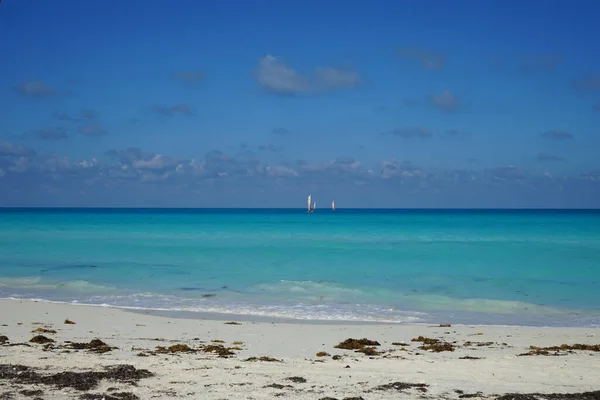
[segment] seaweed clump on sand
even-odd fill
[[[423,392],[427,392],[427,387],[430,385],[423,383],[417,383],[395,382],[377,386],[373,390],[393,390],[402,391],[413,388],[419,391]]]
[[[76,350],[87,350],[93,353],[102,354],[118,348],[116,347],[107,345],[106,343],[99,339],[93,339],[88,343],[72,342],[68,342],[60,347]]]
[[[371,340],[365,338],[359,339],[348,338],[342,342],[338,343],[334,348],[349,350],[359,350],[367,346],[380,346],[379,342]]]
[[[554,400],[596,400],[600,399],[600,390],[596,391],[589,392],[571,393],[554,393],[548,394],[532,393],[528,394],[512,393],[502,395],[495,398],[495,400],[537,400],[541,399]]]
[[[214,353],[218,355],[218,357],[223,358],[230,358],[228,357],[236,354],[232,351],[234,349],[232,348],[226,347],[222,345],[207,345],[203,347],[200,349],[204,352],[209,353]]]
[[[285,379],[291,381],[293,382],[296,383],[305,383],[307,382],[306,378],[294,376],[293,377],[289,377]]]
[[[161,346],[157,346],[155,352],[155,353],[164,354],[169,354],[185,352],[184,353],[194,352],[198,351],[185,344],[175,344],[168,347]]]
[[[104,394],[87,393],[80,396],[80,400],[139,400],[139,397],[133,393],[129,392],[114,392],[116,393]]]
[[[65,319],[64,324],[68,324],[72,325],[76,324],[76,323],[68,319]]]
[[[46,344],[52,343],[56,342],[52,339],[42,335],[37,335],[30,339],[29,342],[39,344]]]
[[[44,394],[43,390],[38,390],[40,389],[34,390],[29,390],[26,389],[19,391],[19,395],[20,394],[27,397],[33,397],[40,398],[38,397]]]
[[[530,350],[525,353],[519,354],[519,356],[530,356],[534,355],[555,356],[565,355],[569,353],[573,353],[575,351],[583,351],[600,352],[600,345],[576,344],[572,345],[563,344],[559,346],[542,347],[534,346],[530,346]]]
[[[326,352],[322,351],[318,352],[316,354],[317,357],[323,357],[330,356],[330,354]]]
[[[8,337],[4,335],[0,335],[0,345],[2,345],[9,342],[9,338]]]
[[[376,350],[374,346],[380,346],[379,342],[365,338],[359,339],[349,338],[339,343],[333,348],[349,350],[355,350],[355,352],[360,352],[367,355],[372,356],[382,354]]]
[[[267,356],[263,356],[259,357],[252,357],[248,358],[245,360],[243,361],[252,362],[260,361],[267,362],[282,362],[282,360],[275,358]]]
[[[38,327],[31,332],[33,333],[57,334],[57,331],[53,329],[49,329],[41,327]]]
[[[426,350],[434,352],[454,351],[455,347],[452,343],[444,342],[438,339],[432,338],[428,338],[421,336],[411,339],[411,341],[416,342],[421,342],[422,344],[418,349]]]
[[[133,366],[127,364],[106,367],[105,371],[93,371],[77,372],[69,371],[46,375],[47,374],[40,374],[31,368],[26,366],[20,365],[0,364],[0,379],[10,380],[20,384],[35,384],[52,385],[58,388],[72,388],[77,390],[86,391],[96,388],[101,380],[111,380],[124,383],[135,384],[141,379],[155,376],[150,371],[143,369],[137,369]]]
[[[176,344],[168,347],[157,346],[155,352],[150,354],[164,354],[187,353],[195,353],[201,351],[207,353],[212,353],[216,354],[221,358],[230,358],[228,357],[236,354],[232,350],[240,348],[232,348],[226,347],[222,345],[216,345],[214,344],[206,345],[197,349],[191,347],[186,344]]]

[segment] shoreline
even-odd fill
[[[224,321],[234,319],[247,322],[274,323],[317,325],[405,325],[428,326],[450,323],[454,326],[478,326],[515,328],[520,327],[543,328],[585,328],[594,329],[600,328],[597,324],[587,325],[554,325],[532,324],[527,325],[519,324],[481,323],[454,322],[440,318],[440,321],[425,321],[421,322],[413,321],[370,320],[329,319],[305,318],[307,319],[230,312],[195,311],[129,306],[124,306],[105,304],[95,304],[32,298],[0,297],[0,302],[7,301],[21,301],[68,305],[72,306],[114,309],[135,313],[170,318],[177,318],[197,320],[211,320]],[[412,312],[420,313],[431,316],[425,312]]]
[[[112,308],[20,300],[0,300],[0,336],[7,336],[0,350],[0,399],[5,392],[17,399],[32,398],[23,394],[37,392],[42,399],[80,399],[85,394],[103,396],[107,399],[121,399],[115,394],[130,393],[124,399],[170,398],[183,397],[208,399],[239,398],[265,399],[280,396],[297,399],[332,399],[361,398],[365,400],[411,398],[425,395],[429,398],[454,399],[470,397],[495,399],[506,393],[579,393],[599,390],[600,352],[591,346],[600,344],[600,328],[514,327],[509,326],[404,324],[326,324],[247,321],[231,314],[222,319],[192,319]],[[524,356],[532,350],[529,346],[548,347],[564,345],[589,345],[579,350],[550,350],[547,356],[539,352]],[[334,347],[350,338],[371,340],[378,343],[349,350]],[[77,386],[77,372],[83,371],[99,378],[94,386],[84,390]],[[38,333],[52,341],[45,344],[29,343]],[[71,372],[72,381],[63,382],[61,372]],[[109,370],[103,368],[123,364],[133,365]],[[27,367],[18,374],[10,371]],[[75,324],[64,324],[67,319]]]

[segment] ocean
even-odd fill
[[[559,326],[600,326],[600,211],[530,210],[416,210],[322,209],[310,214],[298,209],[18,209],[0,208],[0,297],[41,300],[153,310],[220,313],[305,320],[383,322],[388,323],[439,323]]]

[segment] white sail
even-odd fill
[[[308,209],[310,212],[311,206],[311,195],[309,194],[307,203],[308,205]]]
[[[331,206],[332,204],[332,210],[335,210],[335,203],[333,200]]]
[[[313,202],[313,211],[316,210],[316,202],[317,201]]]

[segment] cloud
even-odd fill
[[[447,62],[446,57],[441,53],[420,48],[402,48],[397,51],[397,56],[401,59],[412,61],[420,63],[423,69],[429,71],[435,71],[443,69]]]
[[[276,153],[284,150],[284,147],[273,144],[269,144],[265,145],[259,145],[257,148],[259,151]]]
[[[526,178],[528,174],[525,170],[513,165],[509,165],[505,166],[501,166],[485,169],[484,170],[484,175],[492,180],[502,180],[504,181],[509,180],[513,181],[517,180],[522,180]]]
[[[59,127],[43,129],[37,129],[30,132],[25,136],[30,135],[38,139],[43,140],[52,140],[50,141],[59,140],[63,140],[68,138],[67,129]]]
[[[429,100],[431,105],[436,108],[442,111],[447,112],[457,111],[460,107],[460,103],[458,97],[452,93],[446,90],[434,95],[429,96]]]
[[[103,136],[107,134],[108,133],[104,127],[100,124],[96,122],[78,127],[78,129],[79,133],[90,137]]]
[[[184,115],[191,116],[195,116],[196,114],[193,108],[186,104],[179,104],[171,106],[161,105],[157,105],[151,106],[150,111],[158,115],[171,117],[178,113]]]
[[[172,78],[183,83],[189,84],[193,84],[201,82],[204,78],[204,76],[201,72],[187,71],[176,71],[171,74]]]
[[[387,132],[384,132],[383,135],[387,135],[392,136],[404,138],[411,138],[415,137],[420,138],[428,138],[433,136],[432,132],[422,127],[418,127],[414,126],[416,127],[411,127],[397,128]]]
[[[562,62],[563,58],[562,54],[556,53],[548,54],[531,55],[524,57],[521,61],[520,68],[521,72],[526,74],[542,72],[552,70],[554,69]]]
[[[345,70],[327,67],[328,68],[320,67],[315,68],[311,75],[304,75],[298,72],[274,56],[270,55],[266,55],[259,60],[256,75],[257,82],[267,91],[276,94],[286,95],[313,94],[327,92],[342,89],[353,88],[359,85],[361,81],[360,77],[357,72],[350,70]]]
[[[375,203],[385,206],[406,206],[409,199],[412,206],[421,207],[435,205],[456,206],[452,199],[483,196],[491,201],[491,206],[508,205],[498,201],[498,196],[513,200],[515,195],[527,204],[543,199],[545,205],[561,204],[556,200],[563,192],[585,205],[598,205],[600,189],[600,172],[589,171],[570,176],[555,177],[547,173],[536,174],[514,165],[497,166],[485,169],[440,169],[394,159],[381,161],[377,168],[370,168],[351,156],[341,156],[328,161],[285,163],[269,163],[256,159],[244,160],[217,150],[209,151],[199,158],[181,159],[136,148],[109,150],[105,162],[94,158],[77,160],[54,154],[35,154],[20,146],[0,142],[0,188],[9,196],[0,196],[3,205],[12,204],[48,205],[52,201],[57,201],[56,205],[79,204],[83,201],[92,201],[87,205],[175,206],[221,205],[234,206],[248,205],[258,198],[263,206],[281,205],[281,194],[289,199],[304,198],[306,191],[312,192],[317,200],[333,196],[351,201],[367,191]],[[469,200],[468,204],[463,202],[458,206],[480,206],[481,202]],[[208,198],[213,199],[209,205],[203,202]],[[536,200],[531,200],[531,195],[537,195]]]
[[[30,156],[36,154],[33,150],[26,147],[14,144],[4,141],[0,140],[0,157],[26,156]]]
[[[401,178],[409,178],[420,177],[426,173],[409,161],[399,161],[395,159],[390,160],[385,160],[380,163],[380,176],[382,179]]]
[[[23,82],[17,87],[17,91],[22,94],[28,96],[32,97],[41,98],[51,97],[57,95],[57,92],[55,88],[41,81],[35,80],[31,80]]]
[[[577,89],[600,90],[600,74],[586,74],[581,77],[573,82],[573,86]]]
[[[542,132],[542,137],[547,138],[545,139],[560,140],[564,140],[573,139],[574,135],[571,133],[566,131],[558,130],[550,130],[543,133]]]
[[[555,155],[544,153],[539,153],[534,159],[534,160],[542,162],[561,162],[566,160],[562,157]]]

